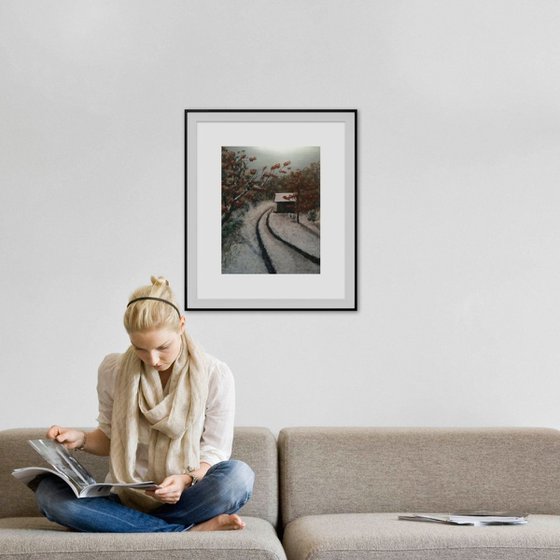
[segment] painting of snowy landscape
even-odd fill
[[[261,146],[222,146],[221,179],[222,274],[320,274],[320,146],[271,147]]]

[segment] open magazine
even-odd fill
[[[486,526],[495,525],[522,525],[527,524],[528,513],[500,512],[485,512],[458,513],[447,515],[416,514],[406,515],[400,515],[398,518],[402,520],[441,523],[455,525]]]
[[[66,482],[78,498],[102,497],[108,495],[112,487],[126,487],[147,490],[153,490],[157,488],[157,484],[152,481],[136,483],[125,483],[97,482],[85,467],[60,443],[47,439],[28,440],[30,444],[53,468],[39,467],[16,468],[12,473],[13,476],[27,485],[33,488],[33,482],[38,476],[50,473],[56,475]]]

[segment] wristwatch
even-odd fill
[[[192,479],[191,486],[193,486],[198,483],[200,479],[196,476],[192,474],[190,475]]]

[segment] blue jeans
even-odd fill
[[[123,505],[117,495],[113,494],[107,497],[87,498],[77,498],[65,482],[55,475],[47,475],[39,483],[36,489],[36,498],[40,511],[50,520],[76,531],[126,533],[131,532],[178,532],[188,530],[194,525],[225,513],[230,514],[236,512],[251,498],[254,480],[254,473],[245,463],[235,460],[221,462],[211,467],[203,478],[194,486],[188,488],[183,492],[179,501],[174,504],[164,504],[149,513],[144,513]]]

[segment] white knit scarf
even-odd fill
[[[208,391],[208,372],[202,357],[187,335],[183,333],[181,351],[173,366],[172,373],[164,391],[157,371],[144,364],[137,356],[132,346],[123,354],[115,385],[112,419],[110,456],[112,480],[116,482],[140,482],[136,470],[136,459],[140,433],[149,433],[148,454],[148,478],[160,483],[166,476],[183,473],[198,468],[200,464],[200,443],[204,421],[204,414]],[[141,491],[129,489],[117,488],[117,492],[124,504],[146,511],[162,504]]]

